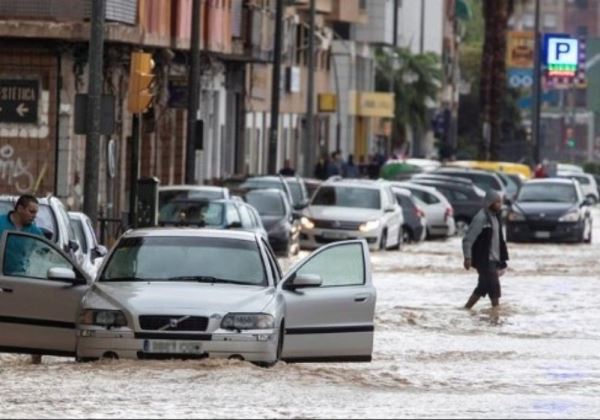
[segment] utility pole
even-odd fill
[[[531,129],[532,135],[532,139],[534,143],[534,151],[533,155],[534,163],[541,163],[541,146],[540,123],[541,95],[541,59],[540,34],[539,30],[540,26],[540,0],[536,0],[535,7],[535,18],[534,35],[535,39],[534,54],[534,68],[533,81],[532,104],[532,125]]]
[[[315,52],[315,44],[314,37],[315,29],[316,7],[315,0],[310,0],[308,47],[308,64],[307,103],[306,126],[306,133],[304,147],[304,175],[309,177],[312,173],[315,150],[314,127],[314,90],[315,80],[314,76],[315,68],[315,62],[314,58]]]
[[[188,97],[187,120],[186,166],[185,169],[185,180],[186,184],[195,184],[195,178],[196,142],[197,131],[196,133],[197,115],[199,105],[200,85],[199,73],[200,67],[200,26],[201,0],[193,0],[192,7],[192,18],[190,56],[191,65],[189,71],[188,80],[189,86]]]
[[[425,23],[426,1],[427,0],[421,0],[421,4],[420,23],[420,44],[419,51],[422,55],[424,52],[424,37],[425,31],[424,29]]]
[[[89,48],[89,82],[87,110],[88,114],[84,182],[84,202],[83,209],[95,226],[98,218],[99,165],[101,130],[101,107],[103,76],[104,27],[106,8],[105,0],[96,0],[92,2],[90,43]]]
[[[393,5],[394,8],[393,13],[393,34],[392,38],[393,42],[392,59],[392,66],[395,70],[396,59],[397,61],[397,55],[396,50],[398,46],[398,30],[399,8],[399,0],[394,0]],[[395,116],[392,120],[390,134],[389,144],[387,148],[387,153],[391,155],[395,145],[394,142],[396,137],[395,120]],[[395,71],[391,71],[390,78],[389,90],[391,94],[395,94],[395,80],[396,76]],[[395,96],[394,99],[395,102]]]
[[[273,71],[272,80],[271,115],[271,122],[269,134],[269,149],[268,170],[269,174],[277,174],[277,149],[279,125],[280,92],[281,70],[281,65],[283,29],[283,8],[284,10],[283,0],[276,0],[275,32],[274,41]]]

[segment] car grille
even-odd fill
[[[141,329],[146,330],[177,331],[206,331],[208,324],[208,318],[206,317],[193,316],[183,319],[186,315],[144,315],[139,317],[139,321]]]
[[[537,222],[529,221],[527,224],[530,230],[535,231],[554,231],[557,227],[557,223],[555,222]]]
[[[341,221],[331,220],[313,220],[314,224],[316,228],[325,229],[346,230],[353,231],[357,231],[362,223],[360,222]]]

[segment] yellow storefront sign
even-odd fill
[[[394,118],[395,105],[394,94],[381,92],[363,92],[351,91],[350,94],[349,114],[364,117],[381,117]]]
[[[526,69],[534,67],[534,49],[535,43],[534,32],[526,31],[511,31],[508,35],[506,64],[507,68],[517,68]]]
[[[324,113],[331,113],[337,111],[337,96],[332,93],[322,93],[318,95],[318,111]]]

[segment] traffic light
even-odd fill
[[[574,148],[576,145],[576,139],[575,137],[573,128],[567,128],[566,131],[564,144],[565,142],[566,147],[570,148]]]
[[[128,98],[128,110],[132,113],[145,113],[151,105],[153,97],[152,86],[154,78],[152,71],[154,67],[154,63],[152,59],[152,54],[140,52],[133,52],[131,56],[130,72]]]

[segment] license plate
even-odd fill
[[[534,234],[535,238],[542,239],[546,239],[551,237],[550,232],[546,231],[536,231]]]
[[[328,239],[345,239],[346,237],[347,236],[343,233],[335,232],[323,232],[323,237],[327,238]]]
[[[162,340],[144,340],[144,351],[148,353],[178,354],[202,354],[203,352],[201,343],[190,341]]]

